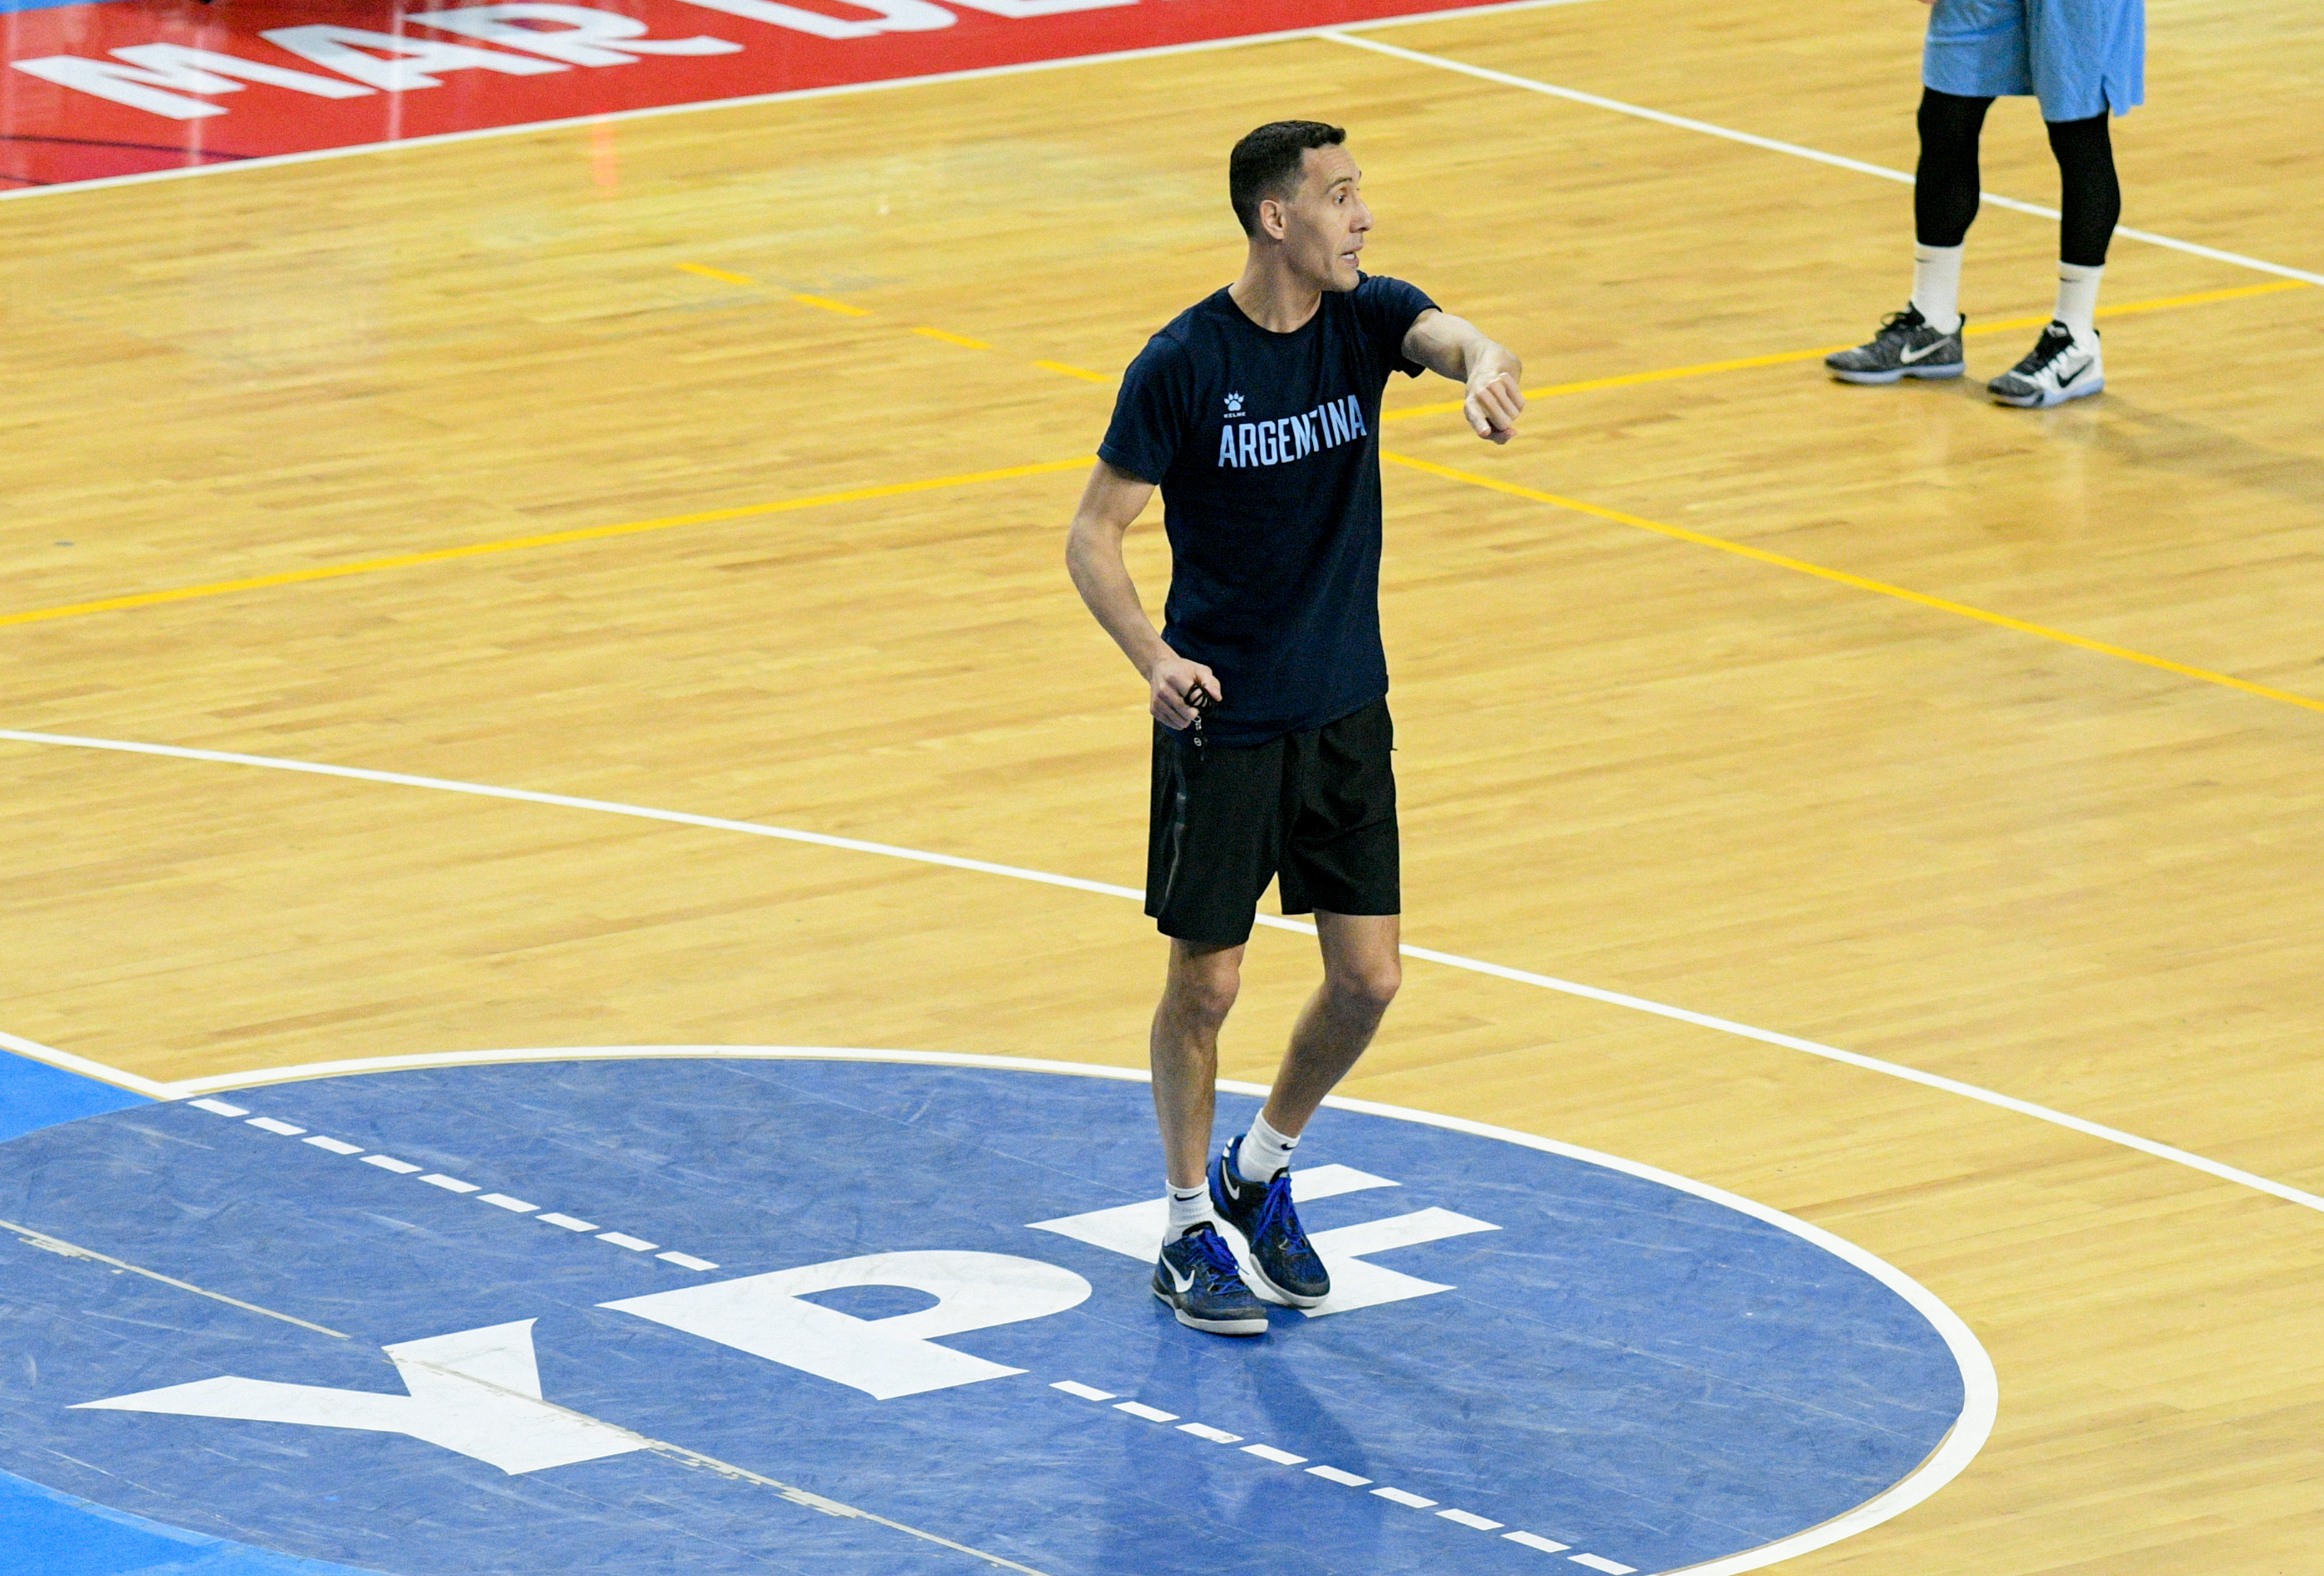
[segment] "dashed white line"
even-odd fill
[[[1458,1507],[1435,1509],[1437,1516],[1471,1529],[1489,1533],[1501,1530],[1507,1524]],[[1371,1487],[1371,1495],[1416,1509],[1435,1508],[1439,1502],[1396,1487]],[[1279,1465],[1297,1466],[1308,1459],[1267,1443],[1243,1444],[1240,1452]],[[1572,1546],[1520,1529],[1501,1534],[1505,1539],[1544,1553],[1563,1553]],[[1354,1488],[1370,1487],[1373,1480],[1331,1465],[1306,1466],[1307,1472],[1331,1482]],[[1609,1576],[1636,1576],[1636,1569],[1593,1553],[1570,1555],[1570,1560]],[[1049,1387],[1091,1402],[1112,1402],[1114,1394],[1074,1380],[1053,1381]],[[1177,1431],[1215,1442],[1234,1444],[1241,1437],[1201,1423],[1180,1423]],[[1160,1423],[1178,1422],[1176,1415],[1139,1402],[1116,1402],[1114,1409]]]
[[[1501,1529],[1506,1524],[1486,1518],[1461,1509],[1442,1509],[1437,1512],[1438,1516],[1477,1530],[1492,1531]]]
[[[1116,1405],[1114,1409],[1157,1423],[1169,1423],[1177,1421],[1178,1415],[1135,1402],[1123,1402]]]
[[[1426,1508],[1435,1507],[1439,1502],[1392,1487],[1381,1487],[1371,1489],[1372,1495],[1414,1508]]]
[[[430,1173],[418,1177],[421,1182],[459,1195],[480,1194],[478,1201],[514,1213],[533,1214],[540,1206],[503,1193],[483,1193],[480,1185],[441,1173]],[[598,1240],[633,1252],[653,1252],[659,1244],[615,1230],[600,1230],[596,1223],[558,1212],[538,1213],[533,1217],[576,1233],[595,1233]],[[404,1176],[422,1172],[424,1167],[383,1153],[364,1154],[363,1147],[318,1134],[301,1141],[339,1156],[360,1156],[364,1164]],[[252,1117],[247,1110],[218,1099],[205,1097],[186,1102],[191,1106],[228,1119],[246,1119],[245,1124],[282,1137],[307,1134],[305,1128],[270,1117]],[[710,1271],[720,1267],[715,1262],[675,1250],[655,1253],[656,1258],[695,1271]]]

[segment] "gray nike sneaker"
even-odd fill
[[[2088,346],[2077,342],[2065,324],[2054,320],[2045,327],[2035,346],[2010,372],[1990,381],[1987,392],[1998,403],[2023,408],[2048,408],[2101,392],[2105,382],[2101,354],[2095,334]]]
[[[1908,307],[1886,318],[1874,339],[1863,346],[1829,355],[1824,363],[1837,380],[1861,384],[1893,384],[1906,376],[1939,380],[1957,378],[1966,370],[1961,336],[1966,323],[1965,316],[1950,334],[1938,334],[1914,306]]]

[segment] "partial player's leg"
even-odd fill
[[[1155,727],[1147,909],[1172,942],[1165,986],[1149,1033],[1152,1085],[1166,1162],[1167,1222],[1151,1286],[1182,1323],[1217,1334],[1259,1334],[1267,1329],[1266,1309],[1243,1280],[1231,1248],[1220,1232],[1204,1174],[1214,1114],[1218,1036],[1238,994],[1240,963],[1260,895],[1273,874],[1281,842],[1283,746],[1278,742],[1250,748],[1210,746],[1158,724]]]
[[[1978,152],[1982,124],[1993,98],[1986,96],[1960,96],[1925,87],[1917,116],[1921,145],[1914,188],[1915,234],[1914,288],[1905,308],[1886,317],[1876,336],[1866,345],[1828,356],[1826,365],[1840,382],[1889,385],[1905,377],[1950,380],[1966,370],[1961,332],[1965,323],[1958,306],[1965,236],[1978,213],[1981,194]]]
[[[2046,408],[2100,392],[2106,380],[2093,318],[2108,244],[2119,216],[2122,197],[2112,152],[2108,115],[2125,113],[2144,100],[2144,7],[2142,0],[2024,0],[2029,8],[2030,72],[2061,173],[2062,200],[2058,301],[2055,317],[2031,351],[2013,370],[1987,385],[1995,401],[2014,406]]]
[[[1250,1243],[1252,1266],[1269,1290],[1295,1306],[1313,1306],[1329,1294],[1329,1275],[1305,1236],[1293,1204],[1290,1156],[1318,1107],[1368,1047],[1400,982],[1400,855],[1393,769],[1394,729],[1384,699],[1315,732],[1286,737],[1284,780],[1289,827],[1278,874],[1285,913],[1315,912],[1325,980],[1301,1013],[1268,1101],[1249,1130],[1212,1162],[1209,1175],[1213,1206]]]
[[[1290,1163],[1299,1139],[1320,1106],[1368,1048],[1400,985],[1400,918],[1394,914],[1350,916],[1318,910],[1315,915],[1325,978],[1301,1012],[1266,1103],[1247,1133],[1232,1141],[1210,1164],[1211,1199],[1222,1218],[1242,1233],[1250,1246],[1253,1268],[1269,1291],[1295,1307],[1313,1307],[1330,1293],[1329,1274],[1304,1233],[1293,1203]]]
[[[1400,918],[1398,915],[1347,915],[1318,910],[1315,917],[1325,978],[1301,1013],[1261,1117],[1295,1142],[1324,1099],[1355,1064],[1372,1040],[1401,983]]]
[[[1238,992],[1242,945],[1222,946],[1173,940],[1165,989],[1150,1032],[1152,1090],[1167,1165],[1168,1218],[1152,1283],[1155,1295],[1171,1307],[1180,1323],[1214,1334],[1262,1334],[1268,1325],[1264,1306],[1243,1281],[1231,1249],[1219,1232],[1204,1173],[1214,1117],[1218,1036]]]
[[[2121,192],[2112,152],[2107,113],[2104,111],[2082,120],[2047,123],[2049,139],[2061,174],[2061,256],[2056,314],[2033,349],[2010,372],[1990,382],[1988,391],[1997,402],[2022,407],[2044,408],[2100,392],[2105,382],[2101,349],[2094,318],[2107,249],[2121,210]]]
[[[1238,995],[1243,945],[1217,946],[1174,939],[1163,993],[1151,1026],[1150,1046],[1153,1092],[1173,1202],[1181,1191],[1200,1201],[1214,1119],[1218,1037]],[[1205,1207],[1172,1221],[1173,1232],[1209,1215]]]

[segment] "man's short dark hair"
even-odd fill
[[[1286,198],[1297,189],[1305,151],[1344,143],[1345,129],[1316,122],[1293,120],[1270,123],[1248,133],[1233,148],[1230,161],[1230,192],[1231,204],[1247,236],[1259,233],[1259,205],[1266,198]]]

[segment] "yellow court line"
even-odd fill
[[[1044,360],[1037,360],[1031,364],[1038,368],[1091,382],[1111,384],[1114,380],[1111,375],[1065,364]]]
[[[604,525],[137,594],[0,615],[0,626],[15,625],[416,567],[476,557],[610,539],[684,527],[903,495],[1078,469],[1094,463],[1089,456],[839,492],[670,517]]]
[[[825,298],[799,292],[788,292],[790,300],[798,303],[844,315],[857,317],[866,317],[873,315],[871,310]]]
[[[863,317],[873,315],[870,309],[815,295],[787,291],[786,295],[794,302],[844,315]],[[723,282],[757,288],[761,281],[752,277],[695,263],[682,263],[673,265],[678,270]]]
[[[972,349],[985,350],[992,348],[988,343],[929,327],[918,327],[912,330],[916,334],[943,342]]]
[[[750,277],[699,264],[685,263],[674,265],[679,270],[720,281],[746,286],[755,286],[757,281]]]
[[[678,270],[719,281],[756,288],[761,283],[755,278],[691,263],[674,264]],[[1038,368],[1086,382],[1107,384],[1115,382],[1110,375],[1057,362],[1037,360],[1030,364]],[[877,315],[870,309],[816,296],[788,292],[793,301],[850,316],[867,317]],[[924,325],[911,329],[914,334],[967,348],[990,351],[993,346],[986,342]]]
[[[1832,346],[1605,377],[1548,386],[1524,392],[1528,401],[1576,393],[1782,364],[1812,361],[1853,346]],[[2265,283],[2129,302],[2098,309],[2102,318],[2314,288],[2298,281],[2277,281]],[[1969,337],[2041,327],[2052,319],[2045,315],[1974,324],[1965,331]],[[1464,406],[1457,401],[1403,407],[1381,413],[1382,421],[1459,412]]]
[[[1623,524],[1677,539],[1992,625],[2318,712],[2324,712],[2324,701],[2257,684],[2249,681],[1812,563],[1724,539],[1382,449],[1382,458],[1416,471]]]

